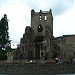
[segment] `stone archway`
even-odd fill
[[[39,36],[35,37],[35,41],[34,39],[35,45],[35,58],[38,59],[40,58],[40,50],[44,49],[43,48],[43,42],[42,44],[43,40],[43,36]]]

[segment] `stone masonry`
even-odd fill
[[[27,26],[25,30],[25,34],[24,34],[22,39],[21,37],[21,53],[22,51],[24,56],[22,57],[29,58],[37,58],[35,59],[44,58],[44,56],[46,60],[47,58],[50,59],[52,58],[52,44],[53,30],[53,19],[52,12],[51,8],[50,11],[44,11],[40,10],[40,12],[35,12],[33,8],[31,11],[31,27]]]
[[[25,34],[24,32],[23,36],[20,41],[21,41],[20,44],[21,45],[20,48],[20,56],[21,58],[30,59],[47,59],[45,60],[49,59],[53,59],[57,57],[61,57],[65,60],[66,59],[70,59],[75,58],[75,35],[65,35],[58,37],[55,38],[53,35],[53,19],[52,12],[51,8],[49,11],[44,11],[40,10],[40,12],[35,12],[35,11],[33,8],[31,11],[31,26],[26,26],[25,30]]]

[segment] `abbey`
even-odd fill
[[[64,35],[60,37],[56,37],[56,39],[53,35],[53,17],[51,8],[49,11],[44,11],[40,10],[40,12],[35,12],[35,11],[33,8],[31,11],[31,26],[26,26],[25,30],[25,34],[24,32],[23,36],[20,41],[21,46],[20,47],[20,55],[22,58],[31,59],[43,59],[43,58],[47,60],[48,59],[54,59],[54,58],[62,56],[64,59],[69,59],[75,57],[75,35]]]
[[[51,8],[50,11],[44,11],[40,10],[40,12],[35,12],[32,8],[31,13],[31,27],[27,26],[26,25],[25,34],[24,33],[23,38],[21,38],[21,50],[27,59],[28,58],[39,58],[37,59],[44,57],[51,58],[52,56],[52,40],[51,40],[53,36],[53,19],[52,12]]]

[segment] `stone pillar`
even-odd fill
[[[7,52],[7,63],[12,63],[13,61],[13,56],[14,58],[13,53],[14,52]]]

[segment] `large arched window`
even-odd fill
[[[38,26],[38,32],[42,32],[43,30],[43,28],[41,24]]]

